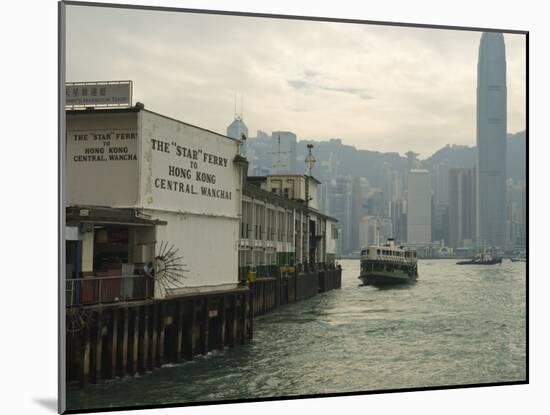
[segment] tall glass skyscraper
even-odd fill
[[[506,226],[506,150],[507,128],[507,104],[506,63],[504,37],[501,33],[491,33],[482,33],[479,49],[478,64],[477,104],[477,231],[478,243],[488,246],[504,246]]]

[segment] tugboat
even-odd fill
[[[472,260],[460,261],[455,264],[460,265],[489,265],[500,264],[502,263],[502,259],[498,257],[493,257],[493,256],[486,253],[476,255],[474,258],[470,259]]]
[[[361,273],[358,278],[362,281],[364,285],[383,286],[412,283],[416,281],[418,277],[417,266],[417,258],[416,251],[402,246],[395,246],[394,239],[389,238],[387,242],[381,245],[373,245],[361,251]]]

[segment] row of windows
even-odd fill
[[[377,249],[376,252],[377,256],[378,255],[392,256],[409,258],[412,257],[416,257],[416,252],[412,251],[406,251],[404,252],[400,251],[396,251],[381,249]],[[370,249],[366,249],[366,255],[369,255]]]
[[[244,239],[252,239],[285,242],[293,242],[294,229],[293,226],[293,212],[286,211],[282,212],[260,205],[254,205],[249,202],[243,202],[240,237]]]
[[[271,189],[272,193],[275,193],[286,198],[290,198],[290,189],[285,187],[283,190],[282,194],[281,195],[280,189],[274,188]]]

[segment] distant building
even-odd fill
[[[507,215],[506,219],[507,219],[506,245],[510,248],[514,248],[525,247],[526,243],[526,186],[524,181],[520,180],[516,181],[509,179],[507,183],[507,207],[506,211]]]
[[[386,242],[388,238],[393,238],[392,223],[391,218],[383,217],[366,216],[361,219],[359,228],[360,238],[360,244],[361,248],[370,246],[374,244]]]
[[[271,169],[273,174],[294,174],[303,173],[303,170],[298,172],[296,163],[297,153],[296,148],[297,138],[294,133],[286,131],[274,131],[271,136],[272,148],[271,146],[272,163],[272,167]]]
[[[406,200],[401,199],[394,201],[391,205],[391,215],[392,223],[393,237],[399,242],[403,243],[407,241],[407,221],[406,204]]]
[[[471,245],[471,241],[475,240],[476,236],[476,176],[475,169],[462,169],[454,168],[449,170],[449,245],[454,248],[459,248]]]
[[[352,233],[351,228],[358,225],[357,223],[353,224],[352,219],[352,207],[353,203],[352,190],[352,178],[348,176],[344,177],[338,177],[335,181],[332,189],[330,214],[338,220],[338,224],[337,224],[339,235],[337,243],[337,254],[346,254],[354,251],[355,250],[352,244]]]
[[[410,170],[417,169],[418,167],[419,162],[417,158],[419,154],[412,151],[408,151],[405,155],[407,158],[407,170],[410,171]]]
[[[360,250],[361,246],[359,235],[359,225],[361,217],[361,202],[362,198],[361,187],[361,182],[359,177],[352,177],[351,195],[352,199],[351,210],[351,215],[350,219],[352,224],[351,229],[350,248],[352,251],[356,251]]]
[[[449,205],[449,178],[450,164],[448,160],[443,160],[445,161],[433,165],[431,170],[432,172],[431,179],[434,192],[434,205],[437,206]]]
[[[449,204],[443,204],[437,205],[434,200],[432,207],[432,241],[444,241],[447,245],[449,242]]]
[[[256,137],[248,137],[246,144],[246,157],[249,163],[249,167],[248,169],[249,175],[258,176],[265,176],[271,173],[271,136],[265,132],[257,129]]]
[[[414,169],[409,172],[408,177],[407,202],[407,243],[416,244],[431,243],[431,196],[430,173],[426,170]]]
[[[482,33],[479,47],[477,87],[477,216],[478,241],[483,244],[498,246],[503,246],[505,241],[506,223],[506,168],[507,108],[506,63],[504,39],[502,33]]]
[[[241,116],[236,115],[234,121],[228,126],[227,131],[227,136],[238,140],[241,142],[240,153],[242,156],[246,156],[246,141],[249,137],[248,133],[248,129]]]
[[[384,193],[378,189],[374,189],[366,196],[367,211],[369,216],[380,216],[378,217],[388,216],[388,210],[385,205],[385,200]]]

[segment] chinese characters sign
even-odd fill
[[[66,83],[65,92],[66,106],[70,107],[75,106],[131,106],[132,102],[132,85],[131,81],[121,81],[123,82],[87,83]]]

